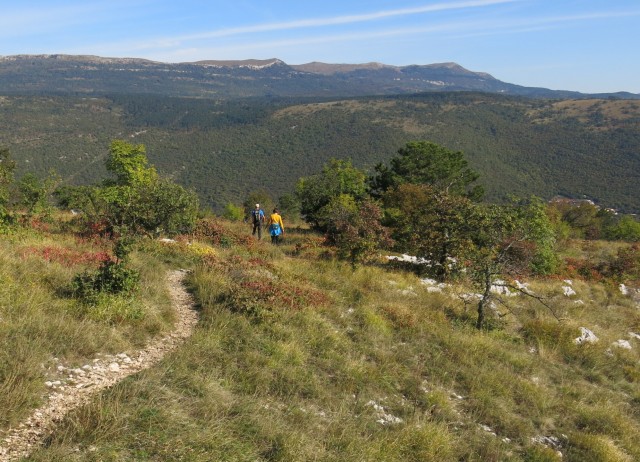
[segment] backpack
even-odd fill
[[[261,210],[257,210],[253,209],[251,213],[252,215],[254,225],[255,224],[259,224],[260,222],[260,218]]]

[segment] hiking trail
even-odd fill
[[[186,340],[192,333],[198,320],[193,298],[185,289],[183,284],[186,270],[174,270],[167,273],[167,282],[171,300],[178,316],[173,331],[149,342],[146,347],[130,354],[122,353],[115,355],[101,355],[90,363],[78,368],[68,368],[59,363],[57,373],[65,378],[45,382],[49,392],[45,404],[34,411],[26,420],[15,427],[1,433],[0,448],[0,462],[10,462],[26,457],[48,436],[53,433],[57,424],[71,411],[89,402],[91,398],[101,391],[116,384],[127,377],[152,366]]]

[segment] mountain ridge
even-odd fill
[[[538,87],[528,87],[502,81],[485,72],[472,71],[452,62],[398,66],[375,62],[356,64],[345,63],[335,64],[314,61],[303,64],[289,64],[277,58],[236,60],[204,60],[192,62],[166,63],[139,58],[116,58],[87,55],[42,54],[0,56],[0,87],[7,93],[25,93],[29,94],[64,93],[86,94],[139,93],[211,98],[258,97],[268,96],[287,97],[313,96],[333,97],[405,94],[434,91],[479,91],[537,98],[572,98],[609,97],[627,99],[640,99],[640,94],[625,92],[591,94],[568,90],[554,90]]]

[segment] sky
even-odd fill
[[[485,72],[502,81],[520,85],[590,93],[626,91],[640,93],[640,0],[263,0],[37,0],[0,0],[0,56],[23,54],[85,54],[109,57],[131,57],[171,63],[207,60],[280,59],[289,64],[301,64],[314,61],[330,63],[357,63],[378,62],[396,66],[454,62],[474,72]]]

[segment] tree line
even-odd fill
[[[388,163],[378,163],[370,175],[352,165],[350,160],[331,159],[318,173],[299,179],[293,193],[283,195],[276,201],[264,189],[250,193],[240,207],[228,203],[222,215],[233,220],[241,220],[256,202],[270,209],[277,203],[284,215],[294,220],[300,216],[316,231],[324,235],[326,244],[336,249],[336,255],[355,266],[378,258],[381,251],[393,251],[411,254],[423,261],[422,272],[441,281],[466,278],[476,286],[479,294],[477,328],[482,327],[486,308],[494,295],[491,289],[498,282],[517,289],[511,281],[524,276],[552,274],[558,267],[557,243],[570,238],[640,241],[640,223],[634,217],[600,209],[587,201],[577,205],[566,202],[545,203],[534,196],[498,204],[483,202],[484,189],[478,184],[480,175],[472,169],[461,151],[452,151],[430,141],[412,141],[401,147]],[[152,237],[192,232],[201,213],[197,195],[158,173],[149,163],[144,145],[114,139],[105,162],[108,178],[89,186],[56,186],[55,174],[43,179],[29,173],[16,181],[13,177],[15,165],[7,149],[0,150],[0,229],[6,229],[17,221],[50,214],[49,196],[54,195],[59,206],[81,210],[81,222],[84,229],[113,238],[116,259],[105,263],[97,273],[79,275],[75,290],[87,299],[104,290],[131,290],[135,285],[135,276],[126,267],[130,238],[143,235]],[[640,252],[636,246],[624,258],[631,263],[631,272],[640,267]],[[614,264],[602,271],[617,271]]]

